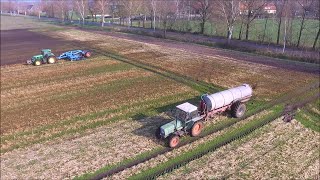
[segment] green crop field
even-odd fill
[[[3,179],[25,179],[29,178],[44,179],[49,177],[53,179],[84,179],[91,178],[106,171],[123,167],[138,160],[147,160],[142,163],[114,174],[106,179],[121,179],[152,176],[178,162],[189,161],[173,172],[160,177],[172,179],[176,176],[182,178],[186,176],[194,177],[191,173],[197,171],[188,166],[189,162],[204,166],[217,153],[224,154],[229,152],[230,145],[239,151],[247,146],[246,142],[256,141],[268,142],[268,137],[275,137],[275,146],[293,134],[299,141],[289,142],[288,146],[295,144],[299,147],[308,142],[312,154],[301,154],[303,168],[296,168],[286,173],[296,174],[302,171],[306,173],[303,177],[312,179],[317,172],[311,170],[316,169],[315,148],[320,145],[308,140],[319,136],[316,127],[318,127],[319,101],[312,102],[297,110],[297,119],[287,124],[279,119],[287,103],[297,103],[310,96],[317,94],[319,86],[318,74],[238,60],[235,52],[234,58],[217,55],[205,55],[165,46],[171,41],[163,41],[164,45],[158,45],[119,37],[94,31],[54,25],[20,17],[9,17],[1,16],[1,26],[8,30],[26,27],[37,34],[55,39],[61,39],[77,48],[91,50],[93,56],[87,60],[74,62],[64,61],[54,64],[35,66],[19,64],[1,66],[1,175]],[[148,159],[149,155],[154,155],[167,149],[164,141],[155,140],[154,133],[157,127],[169,121],[170,110],[176,105],[187,101],[197,105],[201,94],[215,92],[242,84],[247,83],[254,85],[254,95],[247,105],[247,116],[243,119],[230,118],[226,115],[220,115],[210,121],[206,122],[202,137],[195,139],[189,136],[183,137],[181,141],[184,145]],[[273,148],[267,144],[259,143],[249,156],[236,156],[243,159],[240,163],[251,165],[245,159],[257,154],[264,153],[263,149]],[[262,160],[270,167],[277,166],[287,159],[299,162],[299,158],[293,157],[281,156],[275,165],[267,158]],[[268,174],[268,169],[262,169],[259,173],[271,178],[283,178],[282,174]],[[219,178],[218,173],[221,169],[208,173],[208,178]],[[236,179],[243,177],[234,170],[235,176],[229,176]],[[245,54],[249,58],[264,58],[264,57]],[[244,168],[241,172],[248,174],[251,168]],[[298,147],[289,153],[299,153]],[[202,46],[193,45],[198,49]],[[221,158],[218,162],[225,163]],[[229,175],[224,172],[223,177]],[[303,152],[308,151],[304,147]],[[278,150],[272,153],[278,154]],[[307,91],[306,95],[300,96]],[[237,160],[236,166],[240,165]],[[222,168],[227,169],[225,164]]]

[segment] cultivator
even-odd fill
[[[59,59],[63,59],[67,60],[74,61],[82,60],[91,56],[91,53],[89,51],[79,50],[72,50],[74,51],[70,51],[62,53],[58,58]]]
[[[38,65],[49,63],[47,64],[52,64],[57,62],[57,60],[61,60],[61,59],[73,61],[84,60],[85,58],[89,58],[91,56],[91,52],[86,50],[76,50],[68,51],[63,53],[58,57],[56,57],[52,52],[51,54],[51,49],[43,49],[40,55],[33,56],[30,60],[27,60],[27,64],[32,64],[36,66],[40,66]]]

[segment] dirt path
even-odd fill
[[[120,38],[141,42],[158,45],[168,48],[175,48],[202,55],[215,56],[221,56],[221,59],[227,58],[231,58],[235,61],[245,61],[262,64],[275,67],[284,69],[310,73],[319,74],[320,70],[319,65],[315,64],[311,64],[292,61],[288,60],[284,60],[262,56],[255,55],[251,54],[228,50],[213,48],[201,45],[170,40],[157,38],[146,36],[127,34],[123,33],[111,32],[106,32],[94,30],[81,29],[81,30],[115,37]]]

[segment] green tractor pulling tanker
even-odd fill
[[[36,66],[40,66],[39,65],[48,63],[49,64],[53,64],[57,62],[57,58],[56,57],[51,51],[51,49],[42,49],[40,55],[36,55],[31,58],[30,60],[27,60],[27,64],[32,64]]]
[[[174,120],[170,122],[159,127],[156,132],[156,137],[159,139],[167,139],[169,147],[173,148],[179,145],[180,137],[184,135],[189,134],[192,136],[199,136],[204,126],[203,122],[213,117],[217,114],[227,111],[230,111],[232,116],[236,118],[240,118],[244,116],[246,109],[245,102],[249,101],[252,95],[252,88],[248,84],[244,84],[241,86],[237,87],[209,95],[207,94],[202,95],[199,107],[193,105],[187,102],[179,105],[173,110],[173,118]]]

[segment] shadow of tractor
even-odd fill
[[[155,133],[157,129],[158,128],[162,125],[172,121],[172,120],[168,115],[167,113],[162,113],[158,115],[150,117],[147,116],[147,115],[140,113],[133,116],[132,119],[140,123],[141,125],[142,126],[132,131],[133,134],[140,136],[146,137],[157,143],[159,143],[159,140],[156,138]]]

